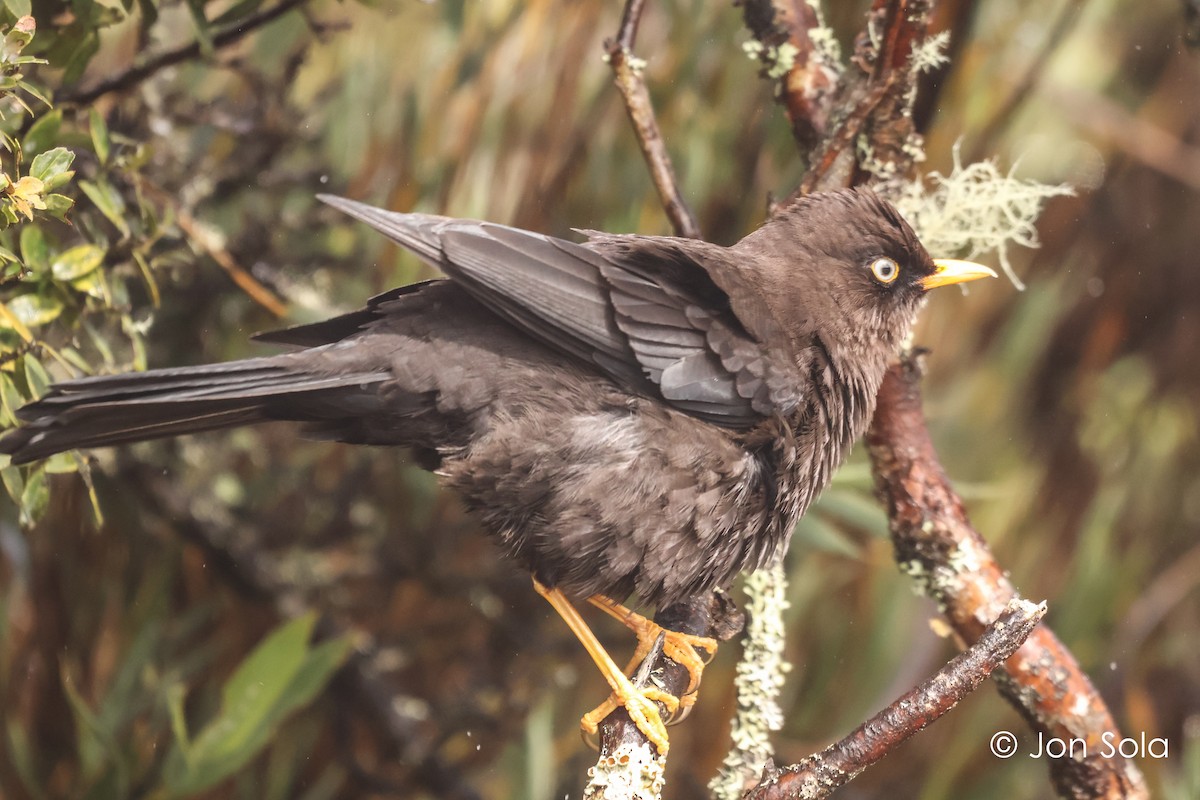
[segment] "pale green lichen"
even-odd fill
[[[994,251],[1004,272],[1018,289],[1025,288],[1014,272],[1008,256],[1009,247],[1014,244],[1031,248],[1039,247],[1035,223],[1047,198],[1074,194],[1070,186],[1044,183],[1014,177],[1015,167],[1007,173],[1001,172],[992,159],[963,166],[957,144],[953,151],[953,167],[948,176],[938,172],[928,173],[925,181],[907,182],[887,187],[889,197],[913,227],[927,249],[940,257],[960,256],[971,259]]]
[[[807,0],[807,4],[814,14],[815,24],[808,29],[807,33],[817,57],[824,62],[826,66],[835,67],[841,64],[841,47],[833,30],[826,25],[823,8],[821,0]]]
[[[742,48],[745,54],[751,59],[756,61],[760,59],[765,48],[761,42],[756,39],[752,39],[743,43]]]
[[[737,667],[736,679],[737,707],[731,731],[733,747],[726,757],[721,770],[708,787],[716,800],[734,800],[741,797],[748,784],[755,781],[774,752],[770,736],[782,727],[783,717],[778,698],[790,666],[783,657],[786,635],[782,612],[789,606],[786,600],[786,576],[781,563],[749,574],[745,584],[747,603],[745,607],[748,617],[742,658]]]
[[[776,48],[768,48],[766,61],[768,65],[767,74],[769,78],[777,80],[787,75],[795,65],[795,59],[800,51],[792,42],[785,42]]]

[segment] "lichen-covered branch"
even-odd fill
[[[796,764],[779,770],[766,770],[762,781],[745,795],[746,800],[784,800],[795,798],[814,800],[826,797],[910,737],[943,715],[974,690],[1025,642],[1046,612],[1046,606],[1014,598],[992,624],[986,627],[976,643],[958,655],[928,680],[906,693],[843,739]]]
[[[830,101],[841,73],[840,47],[832,32],[825,24],[819,2],[786,2],[782,0],[744,0],[742,4],[744,21],[754,38],[743,46],[747,54],[762,64],[760,76],[775,82],[775,96],[787,114],[794,137],[803,147],[814,146],[827,131]]]
[[[919,386],[920,357],[912,354],[888,372],[880,391],[876,414],[867,438],[878,494],[887,507],[897,562],[939,606],[959,637],[967,643],[979,640],[988,621],[1018,595],[979,533],[971,526],[960,498],[949,484],[929,435],[923,413]],[[1048,758],[1052,781],[1060,796],[1072,798],[1140,798],[1148,796],[1142,776],[1132,761],[1120,757],[1102,758],[1101,738],[1106,734],[1121,738],[1107,706],[1070,652],[1047,628],[1041,626],[995,676],[1002,695],[1020,712],[1034,730],[1066,740],[1080,737],[1088,745],[1086,758]]]
[[[782,562],[777,560],[775,564],[748,575],[745,584],[747,622],[741,658],[738,663],[735,683],[737,706],[731,729],[732,748],[725,758],[720,773],[708,784],[714,800],[737,800],[754,781],[775,754],[771,735],[781,729],[784,719],[778,698],[791,665],[785,659],[786,629],[782,615],[787,607],[787,575]]]

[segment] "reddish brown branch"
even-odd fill
[[[904,176],[912,170],[914,150],[911,146],[915,131],[911,113],[916,75],[912,63],[912,52],[925,41],[930,13],[928,0],[876,0],[863,31],[857,38],[851,62],[854,67],[845,72],[836,90],[836,104],[830,113],[835,122],[822,144],[809,153],[809,170],[791,199],[811,192],[835,189],[868,182],[887,164],[888,176]],[[862,150],[870,150],[870,163],[863,163]]]
[[[897,562],[937,601],[958,636],[967,644],[981,639],[987,622],[1018,595],[978,532],[971,526],[962,503],[943,472],[924,419],[919,386],[920,372],[918,356],[910,356],[889,371],[880,390],[875,417],[867,437],[878,493],[887,507]],[[1104,734],[1121,738],[1108,708],[1067,648],[1046,627],[1040,627],[996,675],[1001,694],[1023,715],[1032,728],[1048,737],[1083,740],[1088,748],[1086,758],[1048,758],[1053,783],[1060,796],[1074,798],[1141,798],[1149,796],[1142,777],[1134,763],[1121,757],[1104,758],[1101,745]]]
[[[775,99],[780,103],[788,117],[794,137],[802,146],[811,147],[823,137],[828,127],[830,104],[840,73],[840,66],[830,52],[828,44],[820,46],[818,31],[824,26],[817,9],[810,3],[785,0],[746,0],[742,3],[744,22],[759,45],[751,51],[762,64],[761,77],[778,81]]]
[[[676,235],[691,238],[700,238],[700,230],[693,214],[680,192],[672,163],[659,129],[642,72],[644,65],[633,55],[632,51],[645,0],[628,0],[624,10],[618,36],[605,42],[606,53],[615,76],[615,84],[620,91],[658,194]]]
[[[745,795],[747,800],[784,800],[788,798],[825,798],[903,742],[956,706],[958,702],[973,691],[1026,641],[1046,612],[1045,606],[1014,600],[993,623],[986,628],[976,643],[958,655],[928,680],[906,693],[840,741],[792,766],[779,770],[767,770],[761,783]]]

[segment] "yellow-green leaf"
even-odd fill
[[[23,322],[14,311],[10,310],[4,303],[0,303],[0,330],[9,329],[16,332],[19,336],[27,342],[33,341],[32,334]]]
[[[56,298],[41,294],[27,293],[12,298],[7,305],[7,310],[12,314],[8,320],[11,324],[14,320],[23,328],[17,328],[18,334],[24,329],[23,339],[28,332],[27,327],[34,327],[46,324],[54,320],[61,314],[63,307],[61,301]]]
[[[91,273],[103,263],[105,253],[101,248],[93,244],[87,244],[74,247],[60,254],[51,265],[50,271],[54,278],[61,281],[75,281]]]
[[[110,222],[123,234],[128,236],[130,232],[124,214],[126,206],[123,198],[112,185],[102,179],[94,183],[89,181],[81,180],[78,185]]]
[[[107,162],[110,150],[110,141],[107,126],[103,117],[93,105],[89,113],[89,128],[93,146],[99,162],[103,165]]]
[[[47,269],[49,260],[49,248],[43,232],[38,225],[26,225],[21,228],[19,243],[23,262],[35,273],[41,273]]]

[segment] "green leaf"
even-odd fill
[[[51,149],[52,145],[57,141],[62,122],[62,110],[56,109],[40,117],[31,125],[22,142],[22,150],[26,157],[35,156]]]
[[[43,462],[42,467],[47,474],[71,474],[78,471],[78,462],[71,452],[56,453]]]
[[[85,779],[94,779],[105,768],[121,764],[121,752],[110,730],[106,728],[87,702],[79,693],[74,683],[64,671],[61,682],[70,707],[73,713],[77,740],[77,749]]]
[[[98,159],[102,165],[107,162],[110,151],[110,141],[107,126],[103,117],[96,108],[92,107],[89,113],[89,128],[94,149]]]
[[[74,200],[61,194],[54,193],[45,196],[44,200],[46,212],[56,217],[62,218],[68,210],[74,205]]]
[[[22,524],[28,526],[36,522],[44,512],[49,500],[49,489],[44,470],[36,469],[30,474],[21,494],[20,505],[20,516]]]
[[[49,110],[53,105],[40,87],[23,80],[17,81],[16,87],[28,93],[39,101]],[[34,63],[41,64],[49,64],[45,59],[36,59]],[[26,110],[29,111],[28,106],[22,103]]]
[[[97,29],[88,29],[81,42],[72,49],[64,65],[64,71],[61,80],[64,85],[76,83],[92,58],[98,51],[100,43],[99,35]]]
[[[28,327],[44,325],[56,319],[61,313],[63,309],[62,302],[57,298],[42,294],[34,293],[26,293],[15,297],[8,301],[7,305],[8,309],[20,323]]]
[[[201,52],[206,58],[213,54],[213,44],[210,31],[210,24],[205,15],[205,0],[185,0],[193,22]]]
[[[13,380],[8,374],[0,372],[0,413],[6,426],[10,426],[16,423],[15,410],[25,403],[25,398],[18,390]]]
[[[286,717],[310,702],[325,685],[349,653],[351,644],[347,638],[327,641],[310,650],[308,643],[315,621],[315,615],[309,614],[280,626],[247,657],[224,686],[220,713],[186,746],[186,732],[176,731],[176,737],[181,743],[178,754],[168,765],[166,783],[173,793],[185,795],[199,792],[229,777],[257,755]]]
[[[74,247],[62,253],[55,259],[50,268],[50,272],[56,280],[65,281],[74,281],[87,275],[95,270],[103,263],[105,252],[95,244],[86,244]]]
[[[27,16],[31,14],[31,7],[30,0],[4,0],[4,5],[13,16],[18,19]]]
[[[70,281],[71,288],[104,301],[107,308],[114,305],[110,296],[110,289],[105,270],[93,270],[92,272],[80,278]]]
[[[27,354],[21,359],[24,365],[27,385],[32,399],[40,398],[45,394],[51,382],[50,378],[42,364],[30,354]]]
[[[5,263],[16,263],[19,268],[21,265],[20,260],[17,255],[6,247],[0,245],[0,262]],[[7,273],[0,273],[0,276],[7,277]]]
[[[140,252],[134,251],[133,257],[140,271],[151,297],[152,306],[157,309],[161,304],[161,298],[158,286],[152,270],[144,255]]]
[[[0,468],[0,483],[3,483],[6,491],[15,503],[19,503],[24,490],[24,482],[20,470],[16,467],[11,465]]]
[[[35,749],[30,742],[21,720],[14,715],[6,719],[5,732],[7,736],[7,746],[8,761],[12,764],[24,790],[37,800],[46,797],[36,764]]]
[[[105,180],[101,179],[95,183],[84,180],[79,181],[78,185],[110,222],[125,236],[130,236],[130,231],[127,221],[124,216],[126,205],[124,199],[116,189]]]
[[[4,37],[4,52],[5,60],[11,63],[20,63],[21,59],[16,57],[33,39],[36,28],[36,23],[33,17],[29,16],[30,5],[27,1],[24,5],[24,13],[16,15],[18,18],[13,26]]]
[[[33,160],[29,168],[29,175],[39,179],[45,184],[47,189],[54,188],[57,184],[52,184],[53,180],[60,177],[68,171],[74,160],[76,154],[66,148],[59,146],[38,154]]]
[[[185,688],[179,683],[173,683],[166,689],[166,702],[172,730],[177,744],[178,751],[188,767],[192,765],[191,744],[187,728],[186,715],[184,710]]]
[[[43,232],[39,226],[35,224],[22,226],[19,241],[22,261],[36,274],[44,273],[48,268],[49,262],[49,248]]]

